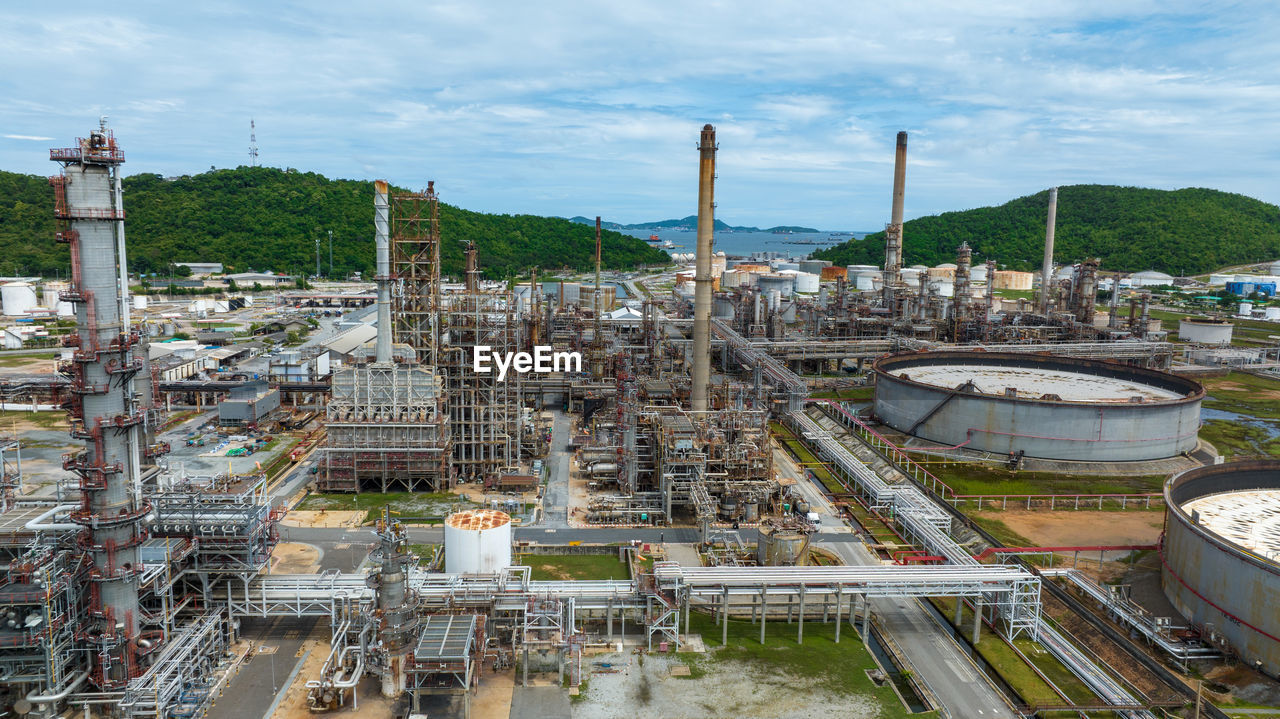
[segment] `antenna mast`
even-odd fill
[[[249,158],[251,167],[256,167],[258,163],[258,147],[256,141],[256,130],[254,120],[251,118],[250,126],[251,130],[250,135]]]

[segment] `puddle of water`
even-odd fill
[[[1268,420],[1263,420],[1244,415],[1229,410],[1201,407],[1201,421],[1214,420],[1223,420],[1260,429],[1266,432],[1268,440],[1280,437],[1280,422]]]

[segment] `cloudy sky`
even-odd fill
[[[0,169],[52,175],[46,148],[69,144],[107,114],[128,156],[127,171],[182,174],[246,164],[250,117],[256,120],[261,163],[351,178],[384,178],[412,188],[434,178],[445,200],[473,210],[591,216],[632,223],[695,213],[698,129],[707,121],[719,129],[718,217],[735,224],[807,224],[826,229],[875,229],[888,220],[894,133],[911,132],[907,193],[908,217],[998,203],[1054,185],[1093,182],[1172,188],[1203,185],[1276,201],[1280,162],[1280,11],[1273,3],[1101,2],[683,2],[273,2],[8,3],[0,13]]]

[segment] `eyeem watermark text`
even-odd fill
[[[522,352],[509,353],[493,352],[491,346],[479,345],[474,347],[473,358],[473,370],[478,374],[491,374],[496,366],[499,381],[504,381],[509,369],[519,373],[582,372],[582,358],[579,352],[554,352],[550,346],[534,346],[534,353]]]

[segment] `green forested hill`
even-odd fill
[[[172,261],[222,261],[229,271],[269,271],[312,274],[315,270],[315,239],[320,237],[322,274],[328,274],[328,231],[332,230],[334,275],[341,277],[358,270],[370,274],[374,268],[372,182],[328,179],[317,174],[258,167],[242,167],[167,180],[155,174],[131,175],[124,180],[130,270],[164,273]],[[477,243],[480,266],[490,278],[525,272],[531,267],[588,269],[594,265],[594,229],[561,219],[526,215],[498,215],[473,212],[440,203],[443,273],[460,275],[463,265],[462,244],[469,240]],[[0,172],[0,274],[67,274],[67,248],[54,242],[53,195],[45,177]],[[612,231],[603,232],[603,265],[614,269],[668,261],[666,254],[635,238]]]
[[[1073,262],[1089,256],[1100,257],[1102,270],[1124,271],[1159,270],[1178,275],[1201,273],[1221,267],[1280,258],[1280,207],[1245,196],[1208,189],[1192,188],[1170,191],[1102,185],[1078,185],[1060,187],[1054,253],[1057,262]],[[974,262],[992,259],[1013,269],[1030,270],[1041,265],[1048,197],[1048,190],[1001,205],[920,218],[904,224],[904,265],[955,262],[955,249],[965,240],[974,249]],[[816,258],[831,260],[835,264],[882,264],[884,237],[882,232],[813,253]]]

